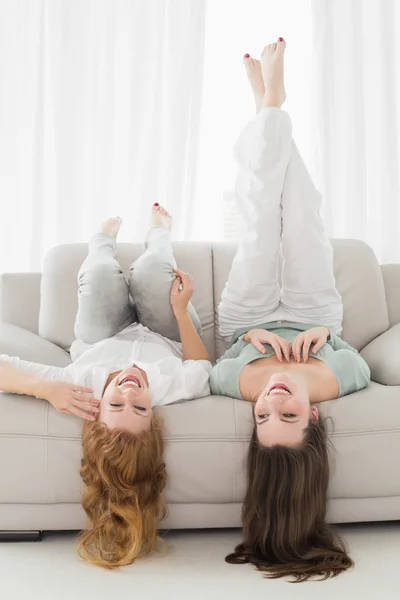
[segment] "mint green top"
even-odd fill
[[[243,338],[246,333],[252,329],[263,329],[274,333],[290,342],[294,340],[299,333],[311,329],[317,325],[293,323],[284,321],[277,321],[259,325],[255,327],[238,330],[234,333],[229,348],[219,360],[212,370],[210,376],[211,392],[216,395],[222,395],[242,399],[239,382],[241,372],[245,366],[254,360],[271,357],[276,351],[268,344],[264,344],[267,353],[263,354],[250,343],[245,342]],[[367,364],[355,349],[345,342],[330,330],[330,337],[326,344],[314,355],[310,350],[309,355],[324,362],[333,372],[337,380],[339,388],[339,396],[344,396],[362,389],[370,383],[370,371]]]

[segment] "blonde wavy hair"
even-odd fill
[[[78,553],[84,559],[93,564],[110,570],[133,563],[136,558],[147,555],[153,550],[160,539],[157,534],[157,527],[159,520],[165,517],[167,510],[161,494],[166,484],[166,473],[163,458],[164,446],[162,418],[154,413],[150,429],[136,436],[122,430],[111,430],[101,421],[90,422],[85,420],[82,433],[83,456],[80,471],[85,487],[82,497],[82,505],[89,519],[88,528],[79,535]]]

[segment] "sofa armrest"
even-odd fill
[[[400,322],[382,334],[366,346],[360,353],[362,357],[370,367],[372,380],[383,385],[396,386],[400,386]]]
[[[40,302],[41,273],[5,273],[0,275],[0,321],[15,325],[34,333],[38,333],[38,329]]]
[[[7,323],[0,323],[0,354],[19,357],[20,359],[51,366],[65,367],[71,363],[70,355],[64,350],[45,339],[31,332],[14,325]]]
[[[387,264],[381,266],[384,281],[386,297],[387,301],[390,327],[400,322],[400,264]]]

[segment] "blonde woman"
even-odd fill
[[[72,364],[65,368],[40,365],[4,355],[0,355],[0,390],[36,396],[48,400],[58,411],[79,416],[85,420],[82,437],[83,451],[81,474],[84,484],[82,504],[89,519],[88,527],[81,535],[79,549],[81,556],[94,563],[109,569],[132,563],[137,557],[152,551],[157,539],[157,524],[165,514],[165,506],[161,495],[166,482],[165,465],[163,461],[164,442],[162,420],[153,411],[153,407],[209,395],[209,373],[211,366],[208,353],[200,337],[201,329],[199,319],[190,301],[194,288],[191,276],[177,269],[170,238],[171,215],[156,203],[152,210],[151,227],[147,236],[145,252],[131,267],[127,282],[116,257],[116,240],[121,224],[120,218],[110,218],[90,241],[88,255],[79,271],[78,310],[75,327],[76,340],[71,347]]]

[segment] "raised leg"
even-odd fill
[[[280,300],[280,285],[278,275],[278,269],[281,240],[281,197],[291,149],[292,133],[291,122],[287,113],[277,107],[268,107],[261,110],[253,121],[246,126],[235,146],[235,156],[239,166],[235,190],[238,208],[241,214],[246,230],[233,262],[228,281],[223,291],[219,308],[219,328],[221,336],[228,340],[236,329],[258,324],[268,320],[269,315],[278,308]]]
[[[75,325],[75,337],[89,344],[92,344],[116,334],[135,321],[135,313],[130,303],[128,285],[116,257],[116,234],[102,232],[93,236],[89,243],[89,252],[79,272],[78,279],[78,310]],[[116,220],[110,219],[108,223]]]
[[[176,277],[173,271],[177,266],[172,247],[170,230],[171,222],[171,216],[161,207],[153,207],[153,225],[147,234],[144,253],[132,265],[130,269],[129,288],[136,310],[139,322],[154,332],[174,341],[180,341],[180,335],[176,319],[173,313],[170,301],[171,286]],[[190,302],[188,309],[193,322],[197,330],[201,335],[201,323],[193,306]]]
[[[281,305],[294,321],[329,326],[335,333],[340,334],[342,330],[343,307],[341,297],[336,288],[333,270],[333,257],[332,246],[326,235],[320,214],[321,202],[321,195],[316,189],[295,143],[293,142],[282,195],[283,234],[282,241],[283,259],[282,290]]]

